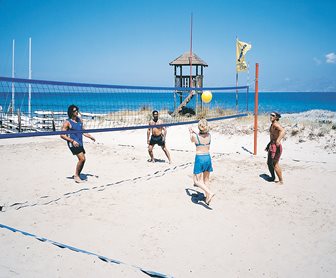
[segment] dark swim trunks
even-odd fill
[[[156,136],[152,135],[150,141],[150,145],[151,145],[155,146],[153,145],[158,144],[160,146],[164,146],[165,144],[164,139],[163,141],[162,135]]]
[[[77,147],[69,147],[69,148],[74,156],[75,155],[76,155],[80,153],[84,153],[85,155],[85,151],[83,147],[84,146],[81,146]]]

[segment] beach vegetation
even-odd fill
[[[311,131],[308,135],[309,140],[314,140],[316,137],[316,135],[312,132]]]
[[[292,129],[290,134],[292,135],[290,136],[294,136],[298,135],[299,131],[299,129],[298,128],[294,128]]]

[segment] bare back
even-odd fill
[[[196,154],[205,154],[209,153],[211,140],[211,137],[209,133],[204,134],[200,134],[194,134],[192,141],[193,142],[195,143],[196,147]]]

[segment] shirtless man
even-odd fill
[[[285,131],[278,121],[281,117],[281,115],[280,114],[276,112],[272,112],[270,115],[271,126],[270,127],[270,141],[267,146],[265,150],[266,151],[268,152],[268,156],[267,161],[268,167],[271,174],[269,181],[275,181],[275,172],[277,176],[281,185],[283,182],[282,171],[279,165],[279,160],[282,152],[282,148],[281,141],[285,135]]]
[[[147,138],[148,150],[150,157],[150,162],[155,162],[154,156],[153,153],[153,148],[155,144],[157,144],[161,147],[168,159],[169,163],[171,163],[171,160],[169,152],[165,144],[166,134],[167,134],[167,130],[166,128],[161,126],[162,127],[158,127],[148,128],[147,133]],[[162,125],[163,121],[158,118],[159,114],[157,110],[152,111],[153,118],[154,119],[150,120],[149,125]]]

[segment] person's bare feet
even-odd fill
[[[78,176],[74,176],[74,179],[76,183],[81,183],[84,181]]]
[[[275,181],[275,183],[280,183],[278,184],[282,185],[284,184],[283,180],[278,180],[280,181]]]
[[[211,201],[215,195],[215,194],[212,193],[210,194],[206,197],[205,203],[208,205],[209,205]]]

